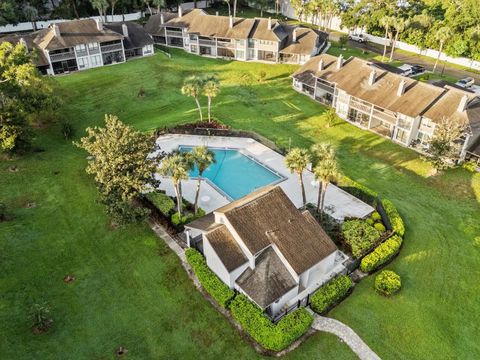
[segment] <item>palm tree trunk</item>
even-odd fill
[[[113,23],[114,21],[114,13],[115,7],[113,4],[112,6],[111,17]]]
[[[321,200],[323,184],[320,180],[319,183],[319,187],[317,203],[317,208],[316,210],[318,214],[320,210]]]
[[[391,48],[390,59],[389,61],[391,62],[393,61],[393,57],[396,45],[398,38],[399,32],[397,31]]]
[[[211,120],[211,98],[209,95],[208,100],[208,121],[210,124]]]
[[[198,202],[200,190],[201,184],[202,175],[200,172],[199,175],[198,180],[197,187],[194,204],[194,211],[196,215],[198,211]]]
[[[301,171],[299,174],[299,178],[301,186],[302,198],[303,203],[303,207],[305,207],[306,203],[306,197],[304,184],[303,179],[303,174]]]
[[[321,209],[320,218],[323,219],[324,210],[325,198],[326,192],[329,184],[327,181],[323,187],[321,203]]]
[[[234,19],[236,16],[237,4],[237,0],[234,0],[233,15]]]
[[[149,12],[150,17],[152,14],[152,10],[150,4],[147,4],[147,5]]]
[[[182,202],[181,189],[181,185],[182,184],[178,183],[174,185],[177,201],[177,212],[179,216],[180,218],[182,214]]]
[[[198,109],[200,117],[200,121],[203,121],[203,117],[201,107],[199,101],[197,97],[195,97],[195,99]]]
[[[438,55],[432,71],[434,74],[435,72],[440,58],[443,48],[443,42],[440,42],[440,47]]]
[[[387,45],[388,31],[388,27],[386,27],[385,30],[384,47],[384,49],[382,59],[385,59],[386,54],[387,50]]]
[[[227,2],[228,7],[229,17],[231,16],[231,9],[230,4],[231,3]]]

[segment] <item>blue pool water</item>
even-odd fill
[[[209,148],[214,152],[216,163],[211,165],[203,174],[203,177],[208,179],[228,196],[234,200],[238,199],[250,193],[259,188],[281,180],[282,178],[268,169],[247,156],[236,150]],[[190,172],[190,177],[198,177],[198,169],[196,168]],[[179,149],[184,152],[191,151],[192,147],[182,146]]]

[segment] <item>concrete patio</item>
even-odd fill
[[[157,142],[162,151],[169,153],[181,146],[204,146],[216,148],[224,148],[235,149],[254,158],[260,163],[282,175],[285,179],[278,184],[297,207],[302,207],[302,198],[300,185],[297,174],[291,174],[285,165],[283,156],[262,144],[250,138],[209,136],[203,136],[179,134],[169,134],[158,137]],[[326,212],[336,219],[341,220],[347,217],[355,217],[362,218],[374,211],[372,207],[333,185],[329,185],[325,198],[325,206]],[[203,181],[200,194],[200,206],[208,213],[232,201],[221,193],[207,181]],[[318,193],[318,186],[311,171],[304,171],[303,175],[306,191],[307,201],[316,205]],[[197,180],[190,179],[182,183],[183,196],[190,202],[194,202]],[[165,190],[168,195],[174,196],[174,190],[170,179],[156,175],[162,181],[158,189]]]

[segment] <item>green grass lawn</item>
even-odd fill
[[[479,358],[480,350],[476,334],[480,320],[479,285],[477,278],[480,271],[480,175],[454,170],[432,178],[428,176],[431,169],[414,152],[343,122],[327,129],[319,118],[325,107],[291,90],[289,76],[296,67],[211,60],[172,50],[172,60],[162,55],[58,78],[59,92],[63,99],[62,116],[74,124],[79,138],[87,126],[102,125],[104,113],[113,113],[142,131],[195,120],[197,116],[194,100],[181,96],[180,87],[184,78],[193,73],[208,72],[218,74],[222,82],[222,93],[214,100],[213,115],[235,128],[255,131],[286,147],[290,140],[294,146],[308,146],[317,141],[329,141],[337,148],[342,172],[394,201],[407,223],[406,241],[400,255],[390,267],[401,275],[404,286],[400,294],[388,300],[373,293],[373,278],[365,279],[347,300],[330,314],[351,326],[383,359]],[[143,224],[112,230],[96,198],[93,182],[84,172],[86,154],[61,138],[59,125],[37,131],[36,145],[45,150],[17,159],[0,163],[0,196],[15,217],[13,221],[0,223],[0,335],[1,359],[114,359],[114,349],[123,346],[129,349],[128,359],[258,358],[255,351],[230,324],[207,303],[192,285],[174,254]],[[334,336],[317,333],[289,355],[287,359],[352,359],[354,354]],[[55,322],[52,333],[35,336],[31,334],[26,316],[31,303],[42,300],[50,301]],[[62,280],[67,273],[76,274],[76,283],[65,285]],[[268,74],[264,84],[258,81],[261,70]],[[13,164],[19,168],[18,172],[5,171]],[[145,88],[145,97],[137,97],[140,87]],[[25,208],[26,203],[36,202],[36,208]]]

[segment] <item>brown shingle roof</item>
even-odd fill
[[[298,285],[272,247],[268,247],[256,259],[255,269],[247,268],[236,281],[237,285],[257,304],[262,308],[266,308],[290,290]]]
[[[293,269],[299,275],[313,266],[335,251],[336,246],[317,222],[301,213],[289,199],[280,187],[273,187],[269,186],[261,189],[245,197],[216,210],[217,213],[223,213],[252,254],[256,254],[271,244],[275,244]]]
[[[165,23],[177,17],[178,17],[178,13],[164,12],[153,15],[151,16],[150,16],[146,24],[145,25],[145,31],[150,34],[164,34],[164,24],[161,24],[161,14],[163,14],[164,20]]]
[[[230,21],[229,17],[225,16],[206,15],[202,17],[197,17],[193,20],[188,28],[188,33],[197,33],[203,36],[228,38],[233,39],[246,39],[248,36],[254,24],[254,19],[237,18],[233,19],[233,27],[229,28]]]
[[[319,42],[325,41],[325,36],[320,37],[320,34],[313,30],[308,28],[301,27],[287,26],[285,25],[283,26],[287,33],[288,37],[284,47],[279,53],[292,54],[303,54],[310,55],[315,47],[321,43]],[[293,38],[293,33],[296,28],[297,39],[294,43]]]
[[[218,256],[228,271],[230,272],[236,269],[240,266],[246,263],[248,260],[231,234],[228,230],[225,225],[222,225],[209,232],[205,235],[207,239]]]
[[[191,228],[196,229],[207,232],[208,231],[212,230],[217,227],[221,225],[216,223],[215,222],[215,218],[214,213],[210,213],[185,225],[186,228]]]
[[[268,25],[269,19],[261,18],[255,18],[255,22],[249,36],[254,39],[261,40],[276,41],[276,42],[280,41],[285,38],[287,34],[277,20],[271,18],[271,29],[268,29]]]
[[[48,66],[49,63],[43,51],[38,46],[35,42],[35,37],[47,30],[41,30],[36,32],[27,34],[12,35],[8,35],[0,38],[0,43],[5,42],[9,42],[14,45],[20,42],[22,38],[24,39],[29,52],[35,52],[36,58],[34,62],[36,66]]]
[[[104,27],[103,31],[98,29],[96,21],[92,19],[84,19],[80,20],[75,20],[58,23],[56,24],[59,28],[61,36],[57,37],[54,35],[53,24],[44,32],[39,33],[39,36],[36,37],[35,42],[40,48],[50,50],[66,48],[81,44],[85,44],[93,42],[105,42],[124,39],[122,35],[115,32]]]
[[[188,11],[184,11],[183,16],[181,17],[175,17],[167,21],[165,18],[166,24],[166,26],[185,28],[188,28],[197,17],[201,16],[203,16],[201,17],[209,15],[204,11],[200,9],[195,9]]]
[[[122,25],[126,24],[128,31],[128,37],[125,37],[123,41],[125,49],[131,49],[142,48],[147,45],[153,45],[154,43],[152,38],[148,34],[145,30],[140,24],[133,22],[118,22],[114,23],[110,23],[103,25],[107,28],[119,34],[123,34],[123,30]]]

